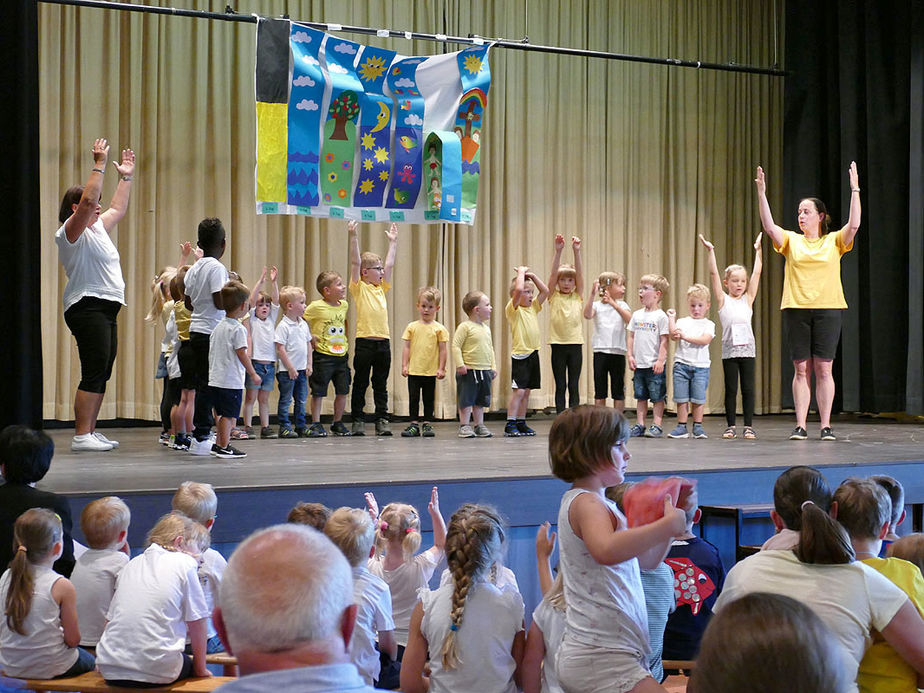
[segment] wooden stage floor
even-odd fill
[[[218,490],[321,488],[359,484],[435,483],[445,481],[548,479],[547,436],[553,417],[541,417],[530,421],[539,434],[530,438],[503,438],[503,421],[487,422],[495,437],[487,439],[458,439],[456,423],[437,423],[435,439],[399,437],[404,424],[395,424],[393,438],[341,438],[238,441],[235,445],[249,454],[244,460],[227,461],[170,450],[157,443],[158,428],[102,429],[106,435],[121,442],[119,449],[100,454],[70,452],[71,429],[49,430],[57,448],[51,470],[39,486],[49,490],[73,495],[165,492],[174,490],[180,481],[194,479],[212,484]],[[816,423],[809,423],[810,437],[807,441],[788,441],[795,420],[792,415],[758,417],[754,425],[760,437],[757,441],[723,440],[724,417],[716,416],[705,419],[708,440],[633,439],[630,443],[629,473],[642,475],[784,468],[798,463],[822,467],[876,464],[921,464],[924,459],[924,425],[861,417],[844,417],[834,422],[837,442],[820,442]],[[664,419],[667,432],[676,424],[672,416]]]

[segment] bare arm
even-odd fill
[[[783,240],[783,229],[775,224],[772,215],[766,195],[766,188],[765,175],[762,167],[758,166],[755,181],[757,190],[760,216],[762,225],[764,230],[768,235],[775,246],[778,247],[782,246]]]
[[[552,291],[557,287],[559,269],[561,262],[561,256],[564,246],[564,237],[560,234],[556,234],[553,243],[553,256],[551,266],[550,279],[549,277],[548,285]]]
[[[516,274],[513,291],[511,295],[512,304],[514,308],[518,307],[525,285],[525,278],[529,268],[525,266],[519,266],[515,268]]]
[[[254,286],[249,298],[250,307],[253,308],[256,304],[262,286],[266,279],[267,271],[267,267],[264,266],[259,280]]]
[[[759,286],[762,269],[762,259],[761,234],[759,233],[755,241],[754,246],[755,253],[752,272],[748,284],[747,292],[749,306],[753,306]]]
[[[554,549],[556,538],[556,533],[551,531],[550,524],[547,520],[541,524],[537,532],[536,542],[537,569],[541,593],[545,595],[551,587],[553,582],[551,563],[551,555]]]
[[[594,300],[598,295],[599,289],[599,281],[595,280],[584,304],[583,313],[583,317],[588,320],[593,318],[595,313]]]
[[[660,341],[658,357],[653,367],[653,372],[657,374],[664,372],[664,370],[667,358],[667,351],[668,335],[666,334],[660,336]]]
[[[526,646],[522,661],[520,680],[523,693],[541,693],[541,685],[542,667],[545,655],[545,649],[543,633],[534,620],[531,624],[526,640]]]
[[[627,362],[631,371],[636,370],[636,362],[634,356],[634,331],[627,329],[626,335],[627,343]]]
[[[135,156],[132,150],[126,149],[121,152],[121,163],[113,163],[120,175],[120,179],[108,209],[99,217],[108,233],[126,214],[129,202],[135,163]]]
[[[53,599],[58,603],[60,610],[60,621],[65,644],[70,648],[77,647],[81,640],[76,609],[76,591],[72,583],[68,579],[61,577],[53,584],[51,592]]]
[[[261,385],[262,380],[253,367],[251,360],[248,355],[248,351],[247,347],[242,347],[235,350],[238,359],[244,367],[247,374],[256,385]]]
[[[439,363],[436,378],[442,380],[445,376],[446,368],[448,357],[448,350],[447,343],[443,341],[444,342],[438,342],[438,355]]]
[[[699,238],[701,242],[707,250],[707,257],[713,294],[715,297],[717,310],[721,310],[724,304],[726,294],[725,294],[715,255],[714,244],[704,238],[703,234],[699,234]]]
[[[549,297],[549,288],[538,276],[535,272],[528,270],[525,277],[532,280],[538,291],[535,301],[540,305]]]
[[[269,273],[270,277],[270,281],[272,284],[272,292],[271,297],[273,305],[279,305],[279,290],[277,281],[278,271],[276,266],[272,266]]]
[[[583,266],[581,248],[581,238],[572,235],[572,245],[574,257],[574,263],[576,276],[575,279],[575,290],[579,297],[583,295],[584,287]]]
[[[428,511],[430,515],[433,527],[434,541],[434,546],[442,552],[445,550],[446,535],[446,525],[440,511],[439,504],[438,488],[434,486],[431,492],[431,499],[428,505]]]
[[[314,343],[313,338],[307,341],[307,355],[306,376],[310,376],[313,372],[313,361]]]
[[[207,642],[207,618],[203,618],[195,621],[187,621],[187,629],[191,645],[193,660],[193,677],[210,677],[211,675],[206,666]]]
[[[628,324],[631,319],[631,311],[626,307],[621,306],[618,301],[612,301],[611,304],[622,318],[625,324]],[[609,302],[608,295],[604,300],[604,302]]]
[[[397,651],[398,645],[393,630],[387,631],[378,631],[378,650],[387,654],[392,661],[397,660]]]
[[[409,626],[408,640],[404,654],[400,675],[401,690],[407,693],[426,693],[429,689],[429,679],[423,675],[427,659],[428,644],[421,631],[421,625],[423,614],[422,604],[418,602],[413,610]]]
[[[861,209],[859,181],[856,163],[852,161],[848,172],[851,191],[850,211],[848,221],[842,230],[843,240],[845,245],[852,243],[858,231],[861,221]]]
[[[676,326],[676,311],[673,309],[669,309],[665,312],[668,318],[668,324],[669,336],[672,341],[677,341],[682,337],[682,333]]]
[[[350,281],[354,283],[359,281],[361,266],[361,258],[358,235],[358,223],[353,220],[348,222],[349,243],[350,265]]]
[[[75,243],[89,225],[98,207],[101,194],[104,172],[108,157],[109,147],[107,139],[96,139],[93,145],[92,150],[94,166],[84,186],[83,192],[76,209],[64,224],[66,239],[71,243]]]
[[[396,257],[398,234],[398,229],[396,224],[392,223],[390,227],[386,232],[389,243],[388,249],[384,263],[383,274],[384,281],[391,283],[391,280]]]
[[[514,681],[518,688],[522,688],[522,664],[524,655],[526,640],[526,636],[525,631],[521,629],[514,637],[511,649],[511,655],[515,662]]]
[[[284,345],[278,342],[276,344],[277,354],[281,363],[288,373],[290,378],[294,381],[298,376],[297,371],[294,367],[287,353]]]
[[[924,629],[924,623],[910,599],[906,599],[902,606],[882,632],[884,638],[906,662],[918,672],[918,687],[924,685]]]
[[[409,368],[410,348],[410,340],[405,339],[402,351],[402,366],[401,370],[402,376],[406,377],[409,375],[408,366]]]

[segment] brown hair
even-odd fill
[[[331,509],[321,503],[309,502],[299,502],[289,512],[287,518],[288,523],[307,525],[322,532],[331,514]]]
[[[473,310],[477,307],[481,300],[485,295],[483,292],[476,290],[468,292],[463,298],[462,303],[462,308],[466,315],[470,316]]]
[[[605,271],[600,273],[597,280],[601,286],[607,286],[610,284],[614,284],[624,286],[626,285],[626,278],[624,274],[619,272]]]
[[[456,634],[463,624],[464,614],[467,597],[472,585],[489,572],[501,556],[506,536],[504,522],[492,507],[465,503],[453,514],[448,527],[446,539],[446,553],[448,568],[452,578],[453,590],[450,614],[450,627],[443,640],[441,651],[443,668],[448,670],[455,669],[463,662],[459,659]]]
[[[802,563],[826,565],[851,563],[856,557],[845,528],[813,502],[807,501],[802,506],[801,528],[799,532],[799,542],[794,550],[795,555]]]
[[[916,565],[924,575],[924,534],[920,533],[913,533],[900,538],[889,545],[887,551],[888,556],[906,560]]]
[[[366,269],[382,265],[383,261],[381,257],[377,254],[368,251],[361,254],[361,269]]]
[[[593,405],[581,405],[563,411],[554,421],[549,434],[549,456],[551,472],[557,477],[568,482],[591,475],[601,468],[612,464],[612,446],[629,438],[629,426],[625,417],[613,408]]]
[[[431,286],[420,287],[417,296],[417,303],[419,304],[424,300],[432,302],[437,307],[441,306],[442,295],[441,291],[435,287]]]
[[[324,527],[323,532],[343,553],[351,567],[355,568],[362,564],[368,558],[375,539],[375,531],[372,520],[367,511],[356,508],[342,507],[333,512]]]
[[[24,628],[24,623],[31,609],[33,597],[34,581],[32,565],[48,557],[57,542],[62,541],[63,531],[61,520],[53,511],[43,508],[32,508],[21,514],[16,520],[13,530],[13,556],[9,565],[10,576],[5,608],[7,626],[13,631],[21,635],[27,635]]]
[[[231,280],[226,283],[220,291],[221,301],[223,308],[226,312],[232,312],[238,308],[246,302],[250,294],[250,290],[241,281]]]
[[[170,288],[171,296],[176,303],[183,300],[185,296],[185,277],[191,266],[189,265],[184,265],[177,269],[177,271],[170,283]]]
[[[853,477],[844,480],[834,492],[834,500],[837,504],[837,520],[847,531],[851,538],[860,539],[878,539],[883,525],[889,523],[891,512],[891,503],[885,490],[873,481]]]
[[[84,185],[77,185],[69,188],[64,194],[59,211],[59,223],[64,224],[73,214],[73,205],[78,204],[83,195]]]
[[[509,295],[512,297],[516,289],[517,277],[514,277],[511,281],[509,285]],[[535,284],[531,279],[525,278],[524,281],[524,289],[528,285],[533,287],[535,290]]]
[[[826,512],[830,509],[832,500],[832,493],[823,475],[816,469],[808,466],[798,465],[785,470],[776,480],[773,492],[774,508],[788,529],[799,531],[801,527],[802,511],[802,505],[806,500],[810,500],[816,505]]]
[[[410,559],[420,547],[421,542],[419,514],[415,508],[407,503],[388,503],[380,513],[376,530],[375,545],[379,553],[384,552],[389,542],[401,539],[402,550],[405,561]]]
[[[557,281],[563,277],[567,277],[576,278],[577,274],[576,270],[573,265],[565,263],[559,265],[556,277]]]
[[[902,484],[894,478],[885,474],[881,475],[871,475],[868,479],[883,487],[889,496],[891,503],[891,508],[890,521],[894,526],[898,523],[904,510],[904,492]]]
[[[807,198],[803,198],[799,202],[806,201],[812,202],[817,212],[821,215],[821,219],[819,232],[822,236],[828,232],[831,219],[830,215],[827,212],[825,203],[818,198],[811,197]]]
[[[338,272],[331,270],[326,270],[319,273],[316,279],[316,290],[323,296],[323,290],[328,287],[332,286],[338,278],[342,278]]]
[[[107,496],[91,502],[81,511],[80,522],[81,529],[90,548],[95,549],[104,549],[110,546],[117,540],[120,533],[128,528],[131,518],[130,509],[118,496]]]

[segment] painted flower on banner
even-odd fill
[[[342,188],[338,190],[338,195],[341,199],[345,199],[346,198],[348,193],[346,189]]]

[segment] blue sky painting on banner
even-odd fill
[[[287,20],[261,19],[258,25],[256,84],[257,129],[256,202],[257,214],[289,214],[388,222],[437,223],[444,221],[474,223],[485,113],[490,81],[487,45],[470,47],[457,52],[432,56],[408,56],[346,40]],[[424,151],[430,134],[437,133],[440,146]],[[457,204],[448,205],[441,189],[444,179],[451,188],[447,196]],[[439,175],[433,175],[435,157],[439,158]]]

